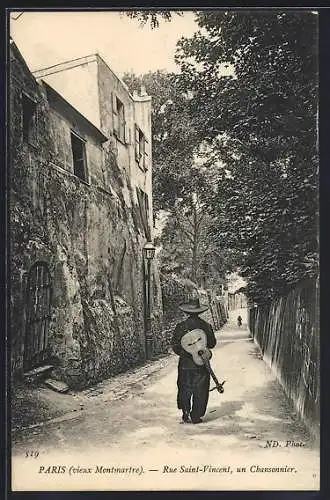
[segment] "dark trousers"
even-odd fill
[[[177,388],[178,386],[177,403],[178,409],[180,409],[184,412],[190,413],[192,419],[198,419],[204,415],[206,411],[209,396],[210,376],[205,368],[203,367],[197,369],[178,369]]]

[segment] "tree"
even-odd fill
[[[189,111],[189,95],[178,86],[178,75],[162,71],[158,71],[139,76],[127,73],[123,78],[131,92],[139,92],[142,85],[152,98],[152,143],[153,165],[153,204],[156,217],[161,210],[168,210],[169,216],[159,243],[163,247],[161,254],[161,268],[163,273],[175,272],[194,281],[212,283],[224,277],[226,264],[232,269],[238,253],[227,249],[226,253],[213,242],[213,235],[209,234],[211,226],[209,210],[210,193],[214,188],[214,179],[219,168],[214,166],[206,168],[201,162],[197,163],[198,155],[202,158],[206,156]]]
[[[210,229],[212,225],[212,219],[210,215],[208,206],[197,193],[192,193],[190,201],[184,200],[178,200],[167,221],[161,238],[162,248],[160,255],[161,261],[161,270],[163,274],[173,273],[191,280],[200,286],[211,287],[225,281],[225,273],[237,267],[237,256],[227,251],[221,251]]]
[[[176,58],[181,67],[180,87],[194,96],[189,102],[189,111],[198,135],[210,144],[209,167],[220,160],[223,166],[217,172],[215,195],[210,192],[210,202],[213,208],[213,232],[216,239],[220,232],[222,244],[225,235],[227,247],[235,248],[245,255],[242,263],[243,275],[249,279],[248,291],[254,299],[263,300],[283,293],[299,280],[316,275],[318,270],[317,213],[317,135],[316,128],[317,106],[317,18],[310,12],[200,12],[196,17],[200,29],[193,37],[179,41]],[[232,68],[232,75],[223,76],[222,71],[225,66]]]
[[[168,22],[171,21],[173,11],[163,10],[145,10],[141,11],[131,10],[133,11],[128,11],[124,14],[133,19],[137,19],[140,23],[143,26],[150,22],[151,29],[159,28],[159,21],[160,19],[164,20]],[[175,11],[175,14],[180,16],[182,13],[178,11]]]

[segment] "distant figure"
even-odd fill
[[[237,319],[238,328],[239,327],[243,326],[242,325],[242,317],[239,315]]]

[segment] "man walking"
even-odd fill
[[[199,298],[193,298],[187,303],[179,305],[180,310],[188,314],[188,318],[176,325],[172,338],[172,349],[179,356],[177,385],[178,389],[177,398],[177,408],[182,410],[182,418],[183,422],[188,423],[191,418],[192,423],[197,424],[202,422],[201,417],[205,414],[209,397],[210,377],[207,367],[198,365],[194,361],[192,355],[185,351],[181,345],[181,338],[188,332],[199,328],[205,332],[207,340],[207,347],[211,349],[216,346],[216,339],[211,325],[205,321],[201,319],[198,315],[206,311],[209,306],[200,305]]]

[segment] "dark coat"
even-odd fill
[[[195,364],[191,355],[182,348],[181,343],[181,339],[183,335],[190,331],[194,329],[202,329],[206,333],[207,339],[207,347],[211,349],[216,346],[216,340],[212,326],[197,315],[192,315],[183,321],[177,324],[174,331],[171,344],[173,350],[176,354],[180,356],[178,369],[200,369],[200,367]]]

